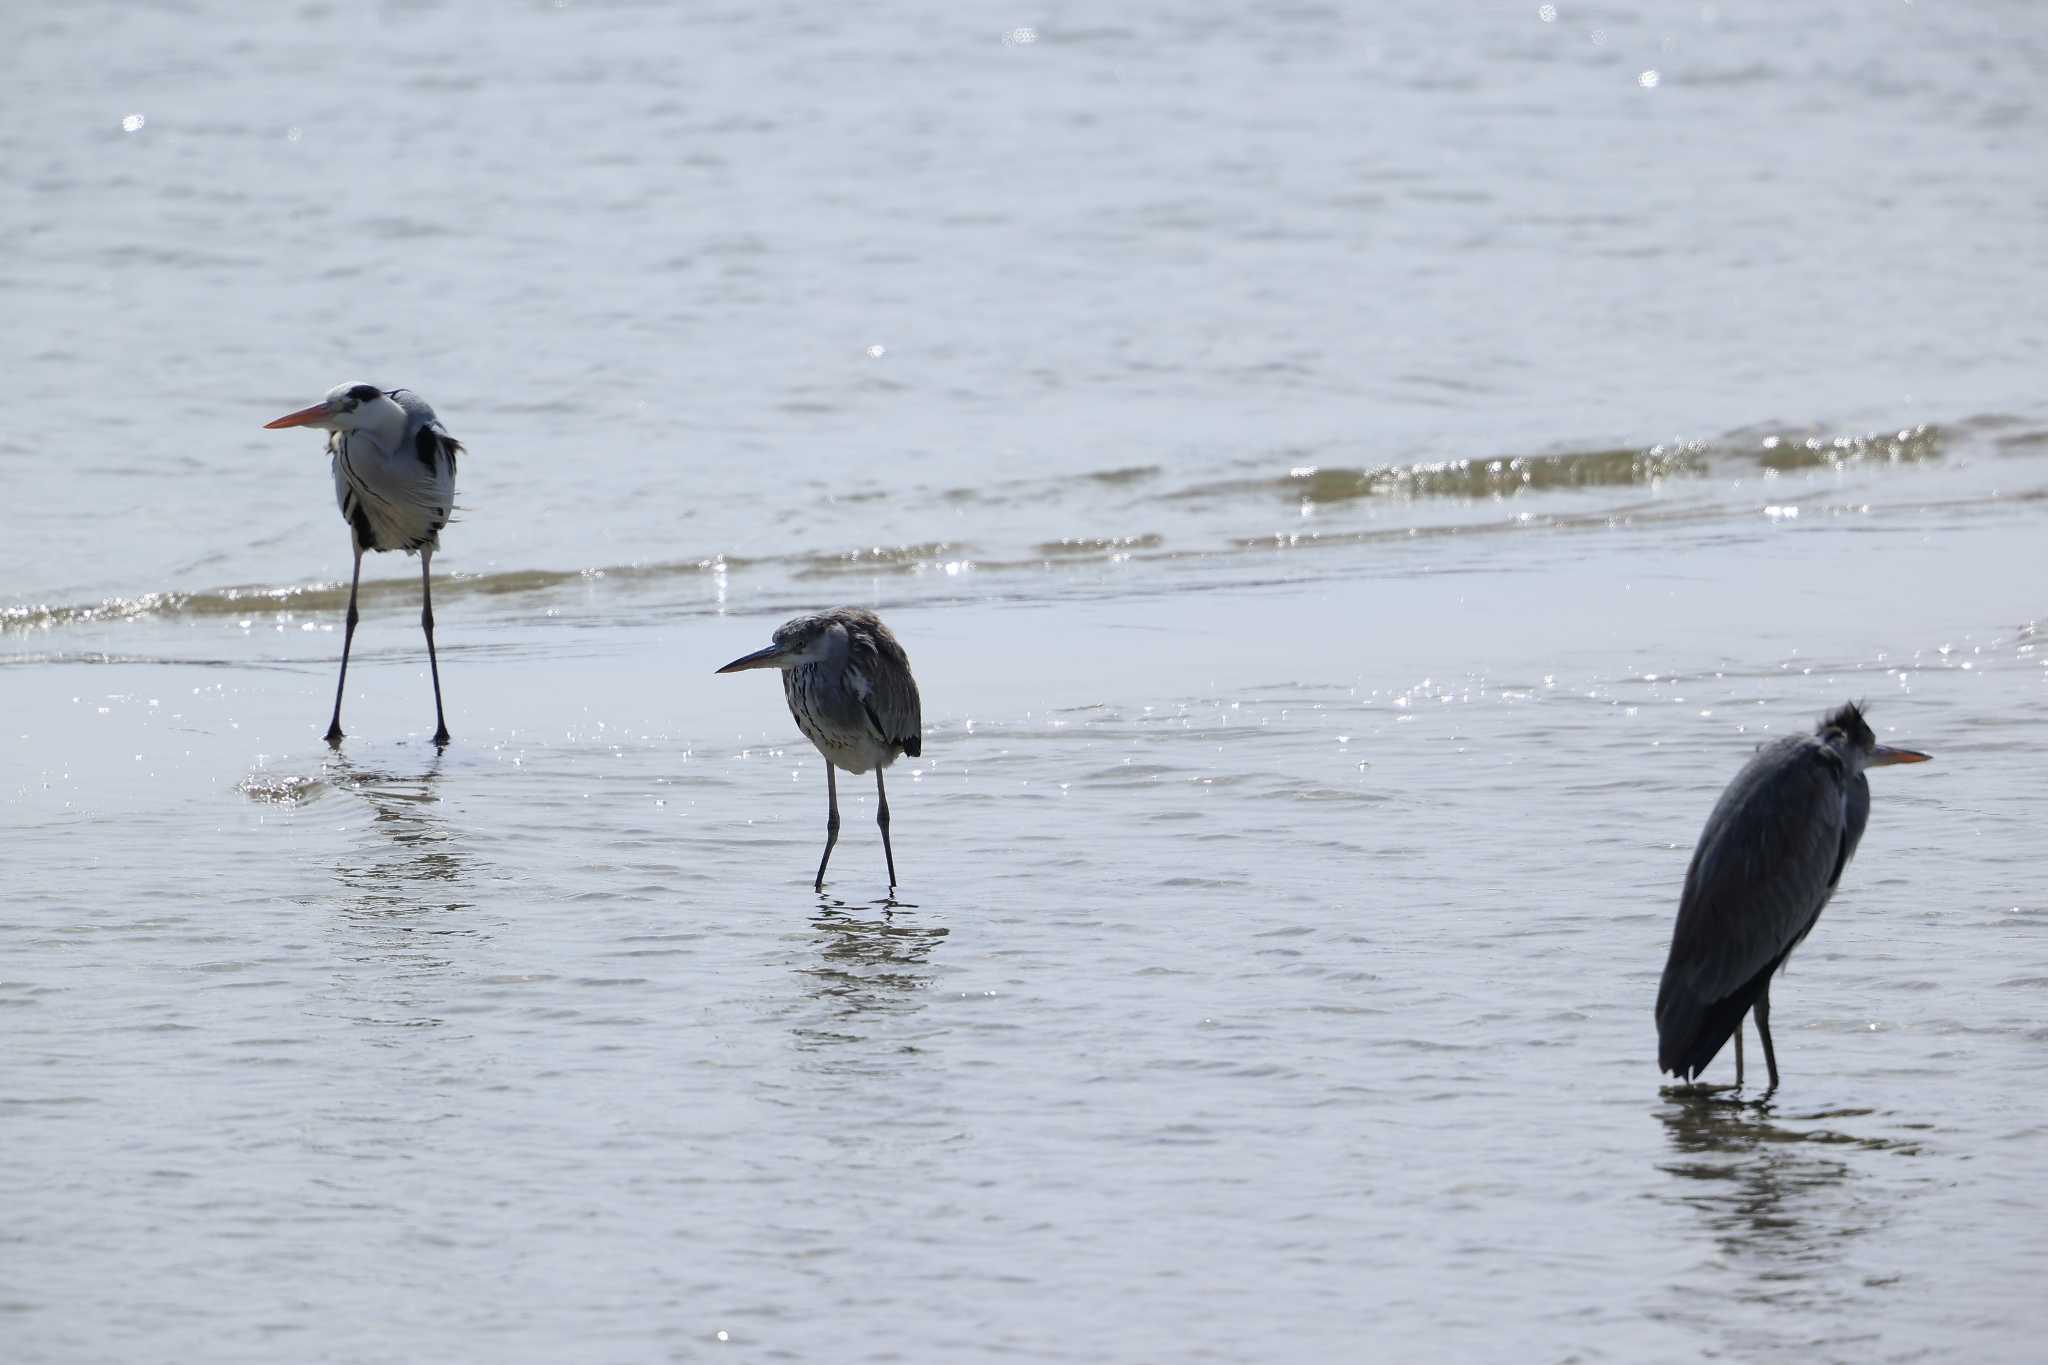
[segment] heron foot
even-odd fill
[[[433,738],[433,742],[437,747],[444,748],[452,741],[450,735],[444,724],[437,731]]]
[[[326,743],[333,747],[338,748],[341,741],[345,736],[337,722],[330,726],[324,737]]]
[[[1662,1087],[1662,1093],[1669,1097],[1679,1099],[1704,1099],[1739,1094],[1743,1087],[1739,1083],[1725,1084],[1712,1084],[1702,1081],[1680,1082]]]

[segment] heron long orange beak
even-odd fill
[[[784,647],[778,644],[772,644],[764,648],[743,656],[716,670],[721,674],[766,667],[776,667],[780,658],[786,653]]]
[[[307,425],[331,415],[330,410],[326,404],[322,402],[288,414],[265,424],[265,429],[280,429]]]
[[[1931,761],[1931,755],[1923,752],[1888,746],[1880,744],[1874,747],[1872,756],[1865,766],[1875,767]]]

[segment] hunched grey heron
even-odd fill
[[[1742,1084],[1741,1019],[1751,1012],[1761,1040],[1773,1091],[1780,1081],[1769,1026],[1769,980],[1813,927],[1860,842],[1870,808],[1866,768],[1929,761],[1929,754],[1878,744],[1856,703],[1847,704],[1825,717],[1811,735],[1786,736],[1760,748],[1724,791],[1706,823],[1688,871],[1656,1005],[1660,1069],[1688,1080],[1698,1077],[1731,1035],[1735,1038],[1737,1086]]]
[[[871,611],[842,606],[819,614],[795,617],[775,631],[770,645],[726,664],[719,673],[771,667],[781,670],[786,701],[797,725],[825,759],[828,784],[827,839],[813,888],[819,892],[840,827],[835,769],[842,768],[856,775],[875,770],[878,796],[878,817],[892,891],[896,884],[888,805],[882,771],[900,755],[921,756],[921,702],[907,656],[897,639]]]
[[[433,743],[444,746],[450,741],[442,706],[431,601],[430,559],[453,509],[457,456],[464,447],[447,433],[426,401],[406,388],[385,391],[364,382],[333,387],[321,402],[266,423],[266,429],[308,426],[326,431],[337,503],[351,530],[354,563],[333,715],[325,739],[334,746],[344,737],[340,719],[350,649],[359,618],[356,600],[364,551],[402,550],[421,558],[423,597],[421,622],[426,638],[436,705],[437,728]]]

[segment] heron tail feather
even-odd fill
[[[1684,988],[1667,991],[1660,998],[1657,1013],[1660,1070],[1690,1080],[1701,1074],[1733,1036],[1769,978],[1768,970],[1733,994],[1717,1000],[1703,1001]]]

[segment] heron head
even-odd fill
[[[1817,728],[1818,737],[1843,755],[1852,765],[1851,771],[1897,764],[1931,761],[1931,754],[1880,744],[1864,718],[1862,705],[1850,701],[1825,717]]]
[[[307,426],[329,431],[348,431],[391,426],[395,415],[397,425],[402,427],[405,417],[404,410],[385,392],[368,383],[345,383],[332,388],[321,402],[288,414],[265,424],[267,429]]]
[[[789,669],[825,661],[834,654],[835,632],[843,639],[845,626],[827,616],[802,616],[787,622],[775,631],[770,645],[733,661],[715,671],[725,673],[757,668]]]

